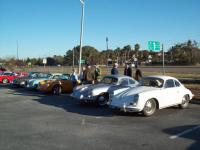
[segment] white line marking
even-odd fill
[[[85,124],[85,118],[83,118],[81,124],[83,127]]]
[[[170,139],[174,139],[178,138],[183,135],[198,129],[200,128],[200,124],[199,126],[194,127],[190,129],[183,131],[183,132],[169,137]]]
[[[94,117],[97,119],[103,118],[101,117]]]

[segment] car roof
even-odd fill
[[[107,75],[103,77],[112,77],[120,79],[125,78],[133,79],[134,81],[134,78],[128,76],[122,75]]]
[[[171,79],[175,80],[179,80],[174,77],[162,75],[153,75],[151,76],[147,76],[144,78],[159,78],[165,80]]]
[[[51,73],[51,75],[55,76],[56,75],[63,75],[60,73]]]

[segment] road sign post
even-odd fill
[[[165,60],[164,47],[162,43],[162,47],[163,57],[163,75],[165,75],[165,65],[164,60]]]
[[[47,63],[47,59],[45,57],[43,60],[44,68],[45,70],[45,66]]]
[[[160,47],[160,42],[158,41],[148,41],[148,48],[150,51],[157,52],[161,51],[161,47],[160,49],[161,45]],[[164,51],[164,47],[162,43],[162,48],[163,62],[163,76],[165,73],[165,65],[164,61],[165,59],[164,54],[165,56]]]

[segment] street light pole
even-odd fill
[[[74,67],[74,49],[76,48],[73,48],[73,69]]]
[[[17,61],[19,59],[18,52],[19,48],[18,43],[18,39],[17,42]]]
[[[164,49],[164,45],[162,43],[162,49],[163,55],[162,53],[163,57],[163,75],[165,75],[165,56]]]
[[[106,49],[108,53],[108,37],[106,37]],[[107,58],[107,67],[109,63],[109,55]]]
[[[82,52],[82,48],[83,34],[83,30],[84,16],[84,7],[85,3],[84,0],[80,0],[80,1],[82,5],[82,10],[81,23],[81,27],[80,40],[80,51],[79,64],[79,75],[81,72],[81,66]]]

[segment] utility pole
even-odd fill
[[[73,69],[74,67],[74,47],[73,49]]]
[[[164,45],[162,43],[162,47],[163,57],[163,75],[165,75],[165,56],[164,49]]]
[[[108,37],[106,37],[106,47],[108,53]],[[109,55],[107,58],[107,67],[109,63]]]
[[[19,60],[18,52],[19,48],[18,43],[18,39],[17,42],[17,60]]]
[[[106,42],[107,52],[108,50],[108,37],[106,37]]]
[[[82,53],[82,48],[83,34],[83,30],[84,16],[84,12],[85,0],[80,0],[80,1],[82,5],[82,10],[81,23],[81,27],[80,40],[80,51],[79,64],[79,75],[81,72],[81,67]]]

